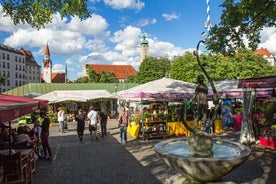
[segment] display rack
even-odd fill
[[[161,121],[157,121],[141,122],[140,124],[140,128],[139,137],[143,139],[144,140],[148,140],[150,138],[166,138],[167,136],[167,125],[166,121],[160,120]]]

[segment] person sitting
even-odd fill
[[[33,142],[29,136],[29,135],[25,133],[24,128],[25,127],[18,127],[17,131],[17,135],[14,136],[13,145],[14,143],[15,148],[32,148],[33,146]]]

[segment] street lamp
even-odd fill
[[[115,93],[117,96],[118,84],[118,83],[114,83]]]

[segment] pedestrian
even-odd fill
[[[85,126],[85,119],[86,119],[85,115],[82,110],[81,108],[78,112],[77,116],[76,114],[77,128],[77,133],[80,141],[84,140],[83,139],[84,130]]]
[[[118,119],[118,126],[120,130],[120,138],[119,142],[122,143],[122,142],[127,143],[127,128],[129,124],[131,126],[129,122],[130,118],[130,117],[125,107],[121,107],[121,108]]]
[[[43,119],[41,127],[42,128],[41,131],[41,142],[43,150],[45,160],[52,160],[52,155],[51,148],[50,148],[48,140],[49,134],[50,120],[46,113],[47,112],[42,112],[41,115]]]
[[[93,133],[95,137],[97,141],[98,139],[99,141],[97,134],[97,130],[98,118],[98,114],[96,110],[95,112],[94,106],[90,106],[89,110],[89,114],[88,112],[87,116],[89,124],[90,137],[92,141],[93,137]]]
[[[101,112],[99,114],[99,118],[101,130],[101,137],[103,137],[107,135],[107,122],[110,118],[109,117],[108,112],[107,112],[105,107],[103,107]]]
[[[62,108],[63,107],[59,107],[58,110],[58,115],[57,116],[59,117],[57,117],[59,125],[59,132],[64,133],[65,133],[65,113]]]

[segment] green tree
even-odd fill
[[[259,77],[270,76],[275,75],[276,71],[276,67],[269,66],[269,62],[260,55],[256,55],[252,50],[244,49],[240,49],[236,55],[226,57],[220,54],[201,54],[200,57],[201,61],[205,68],[205,69],[213,81],[219,81],[227,79],[234,80],[238,78],[244,78]],[[185,52],[183,56],[178,57],[173,60],[171,65],[170,74],[171,78],[175,79],[189,82],[196,83],[196,77],[200,74],[202,74],[195,57],[189,52]]]
[[[77,79],[73,82],[76,83],[88,83],[89,82],[89,78],[87,77],[82,77]]]
[[[92,82],[98,83],[96,82],[99,82],[100,76],[91,68],[87,68],[87,72],[90,84]]]
[[[58,12],[61,16],[61,18],[68,16],[77,16],[82,20],[86,18],[91,17],[87,7],[87,0],[47,0],[49,1],[43,0],[26,0],[22,1],[8,0],[2,0],[3,12],[13,20],[14,24],[25,23],[29,24],[33,27],[41,28],[45,26],[46,24],[51,22],[54,14]]]
[[[114,73],[112,72],[110,72],[104,71],[100,73],[99,76],[99,82],[102,83],[118,83],[119,81],[116,77]]]
[[[197,75],[200,73],[200,69],[197,64],[196,58],[191,54],[193,53],[186,51],[183,56],[176,57],[172,62],[171,64],[170,73],[170,77],[177,80],[183,80],[181,81],[191,82],[195,83]]]
[[[260,31],[265,27],[275,27],[276,17],[276,11],[275,0],[238,0],[240,1],[232,0],[225,0],[221,6],[224,8],[219,25],[215,25],[211,30],[211,35],[210,39],[208,43],[208,49],[214,52],[219,53],[226,55],[232,55],[240,48],[244,48],[246,47],[244,39],[248,39],[248,47],[252,49],[252,50],[256,50],[257,46],[260,42]]]
[[[168,58],[164,58],[146,57],[141,64],[138,72],[136,78],[136,82],[141,84],[144,83],[162,78],[163,77],[167,76],[170,69],[170,62]]]

